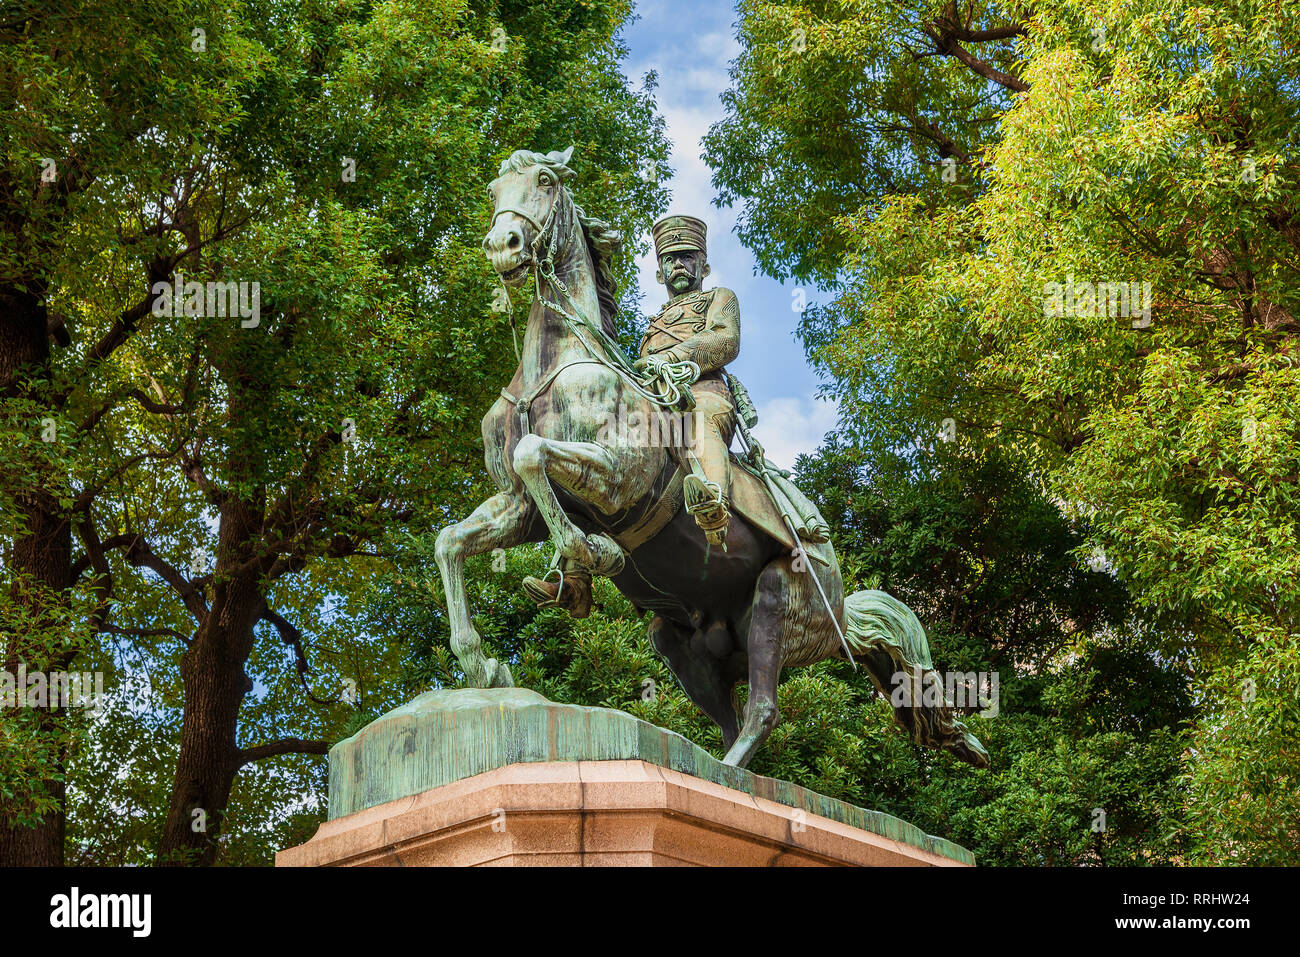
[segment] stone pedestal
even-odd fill
[[[726,766],[687,740],[620,711],[557,704],[524,689],[432,691],[379,718],[330,752],[330,818],[308,843],[278,853],[276,866],[645,865],[971,865],[975,860],[967,850],[891,816],[858,808],[800,787]]]

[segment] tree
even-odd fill
[[[704,155],[711,167],[720,205],[742,204],[737,232],[769,276],[832,284],[848,247],[836,220],[886,195],[919,195],[933,208],[966,204],[977,188],[982,148],[993,140],[999,115],[1025,89],[1016,42],[1025,35],[1032,5],[924,0],[901,3],[775,2],[746,0],[739,4],[741,54],[731,66],[732,87],[723,94],[725,116],[706,135]]]
[[[97,254],[118,270],[122,256],[139,261],[145,282],[165,277],[185,253],[163,248],[145,220],[104,215],[126,197],[156,196],[177,159],[168,148],[194,139],[205,126],[203,113],[232,107],[237,75],[248,65],[239,46],[222,59],[192,55],[189,34],[193,22],[222,23],[226,17],[211,4],[189,3],[184,10],[143,11],[125,2],[64,3],[57,10],[24,0],[8,6],[0,21],[0,104],[4,158],[0,162],[0,388],[4,452],[0,502],[6,545],[3,604],[4,668],[12,674],[19,663],[40,674],[65,671],[96,629],[90,608],[101,581],[76,582],[72,533],[87,498],[95,493],[84,479],[92,470],[80,436],[94,425],[87,396],[96,394],[95,372],[148,313],[150,298],[138,285],[120,297],[117,311],[100,328],[75,330],[60,283]],[[62,861],[62,782],[70,729],[63,707],[5,714],[5,737],[24,727],[22,749],[41,756],[0,800],[0,863],[56,864]],[[72,350],[56,363],[51,340]],[[78,394],[68,381],[81,379],[86,388]]]
[[[911,433],[932,433],[948,418],[964,443],[1015,457],[1069,513],[1087,517],[1096,554],[1131,589],[1144,615],[1160,616],[1166,626],[1151,635],[1152,649],[1187,661],[1202,704],[1186,766],[1191,832],[1210,835],[1200,851],[1208,861],[1294,861],[1300,832],[1294,784],[1300,769],[1288,745],[1300,719],[1296,528],[1300,444],[1295,426],[1300,390],[1294,363],[1297,306],[1296,62],[1293,51],[1297,12],[1291,4],[1129,4],[1111,9],[1100,25],[1086,4],[1045,5],[1025,43],[1027,92],[1005,116],[986,163],[984,191],[969,207],[932,212],[916,197],[890,197],[846,220],[848,289],[836,307],[809,318],[804,337],[842,395],[858,434],[885,443]]]
[[[631,232],[663,203],[663,191],[635,176],[641,156],[665,157],[666,145],[648,94],[629,91],[617,69],[623,3],[476,8],[451,0],[430,5],[395,2],[374,6],[257,3],[208,19],[202,49],[189,48],[191,18],[140,24],[140,45],[165,49],[185,37],[185,56],[225,65],[229,96],[210,97],[172,81],[166,57],[137,110],[155,163],[147,176],[110,181],[98,205],[97,230],[133,239],[104,246],[63,241],[48,295],[65,306],[74,341],[97,344],[54,370],[63,407],[76,410],[86,468],[74,474],[70,513],[85,553],[70,560],[72,577],[94,583],[93,632],[130,641],[128,658],[173,671],[181,730],[157,858],[162,862],[214,862],[237,773],[249,764],[293,754],[321,754],[350,711],[338,699],[342,677],[364,689],[355,634],[324,643],[347,663],[314,678],[324,714],[300,721],[322,736],[294,733],[282,697],[262,722],[245,720],[244,703],[265,697],[247,670],[252,662],[273,665],[263,679],[274,685],[280,669],[256,649],[270,634],[294,651],[293,679],[306,682],[310,640],[330,630],[341,565],[360,573],[390,550],[403,528],[442,525],[468,495],[464,473],[480,454],[465,411],[489,402],[489,370],[509,367],[509,331],[492,313],[490,274],[477,247],[488,206],[481,187],[516,144],[574,142],[594,191],[587,208]],[[189,128],[154,126],[152,102],[171,96],[193,115]],[[211,309],[226,283],[237,285],[239,308]],[[49,20],[47,39],[65,24]]]

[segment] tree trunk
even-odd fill
[[[37,621],[56,620],[48,611],[48,602],[61,600],[71,585],[71,523],[60,511],[55,491],[66,484],[66,478],[41,465],[25,489],[17,488],[19,507],[26,529],[7,544],[6,564],[13,579],[8,600],[30,607]],[[45,309],[39,293],[9,289],[0,293],[0,398],[41,398],[31,392],[27,382],[32,376],[43,377],[49,369],[50,352]],[[0,866],[62,866],[64,858],[64,783],[50,776],[40,786],[57,801],[57,809],[50,812],[34,827],[15,827],[17,807],[0,805]],[[35,636],[28,629],[0,621],[4,668],[13,673],[20,662],[31,672],[66,670],[71,662],[70,643],[39,627]],[[52,742],[60,734],[64,716],[61,709],[42,709],[37,716],[42,737],[49,735]],[[66,747],[61,742],[54,745],[55,761],[51,770],[60,777],[66,762]],[[40,422],[33,422],[32,428],[40,430]]]
[[[220,849],[218,842],[234,779],[239,770],[237,737],[239,712],[243,699],[253,685],[243,668],[253,648],[253,630],[264,606],[259,572],[242,571],[237,577],[227,577],[228,570],[248,558],[260,524],[260,513],[245,503],[233,503],[222,509],[219,551],[211,609],[180,662],[184,691],[184,712],[180,750],[170,806],[158,850],[157,864],[212,866]]]

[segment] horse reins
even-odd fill
[[[619,375],[638,395],[660,407],[675,408],[690,394],[683,389],[697,379],[701,371],[695,362],[664,363],[657,376],[663,383],[663,392],[652,392],[639,383],[636,371],[627,360],[618,344],[601,328],[593,324],[571,296],[566,283],[556,275],[554,262],[559,232],[558,209],[562,200],[570,197],[567,190],[559,183],[559,192],[541,225],[527,212],[515,207],[504,207],[495,211],[489,229],[500,215],[508,212],[520,216],[534,228],[535,236],[530,245],[536,300],[563,319],[591,356],[591,360],[576,360],[558,367],[525,399],[516,399],[503,389],[500,393],[519,408],[526,434],[528,430],[527,413],[532,404],[550,385],[559,372],[571,365],[594,361]],[[550,301],[542,293],[542,279],[558,291],[573,313]],[[597,350],[582,333],[584,329],[590,332],[603,348]],[[545,239],[545,256],[540,252]]]

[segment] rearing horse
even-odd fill
[[[945,703],[924,694],[921,684],[934,679],[925,632],[909,609],[881,591],[865,591],[846,597],[831,543],[800,546],[783,526],[753,471],[733,468],[733,517],[726,552],[710,551],[692,517],[681,506],[681,476],[670,450],[634,431],[609,429],[610,420],[650,422],[662,408],[613,346],[614,282],[608,263],[619,244],[619,235],[578,208],[565,185],[572,148],[561,153],[514,152],[488,187],[495,210],[482,248],[504,285],[516,289],[534,286],[518,369],[482,422],[486,467],[499,491],[464,520],[441,530],[435,547],[450,616],[451,644],[471,686],[512,686],[509,667],[485,656],[470,617],[462,573],[468,556],[551,538],[561,555],[596,574],[608,576],[639,610],[654,610],[648,636],[690,697],[721,729],[727,764],[744,767],[779,721],[777,690],[781,669],[846,655],[840,632],[886,698],[902,681],[908,688],[907,704],[895,704],[895,717],[922,745],[949,750],[972,765],[988,766],[987,754]],[[735,688],[748,681],[749,695],[742,722]]]

